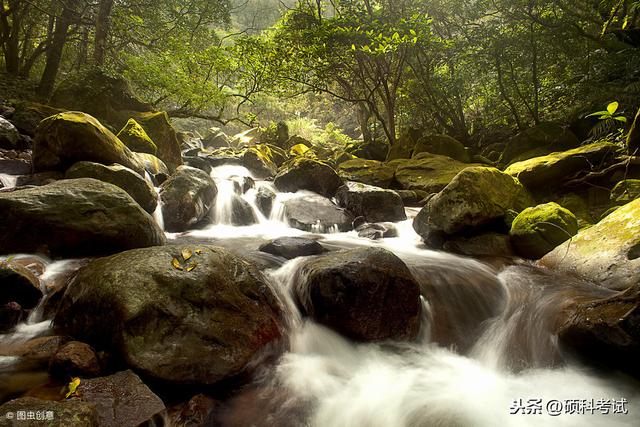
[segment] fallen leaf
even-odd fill
[[[80,384],[80,378],[76,377],[73,377],[71,382],[68,385],[68,391],[65,396],[65,400],[71,397],[72,396],[77,394],[77,389]]]
[[[191,264],[187,266],[186,270],[187,272],[191,271],[196,268],[198,264],[196,263],[198,262],[192,262]]]
[[[201,255],[202,254],[202,250],[200,249],[196,249],[195,252],[197,255]]]
[[[185,249],[183,249],[181,253],[184,260],[185,261],[189,260],[192,256],[192,252],[187,248]]]
[[[177,258],[173,258],[172,263],[173,267],[178,270],[183,270],[182,265],[181,267],[180,262]]]

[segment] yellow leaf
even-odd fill
[[[181,253],[183,258],[185,261],[189,260],[192,256],[192,252],[188,249],[183,249]]]
[[[197,255],[201,255],[202,254],[202,250],[200,249],[196,249],[195,252]]]
[[[173,258],[172,263],[173,267],[178,270],[183,270],[182,266],[180,264],[179,260],[177,258]]]
[[[76,377],[73,377],[71,382],[68,385],[68,391],[65,396],[65,400],[77,393],[77,389],[80,384],[80,378]]]
[[[187,266],[186,271],[189,272],[196,268],[198,264],[196,263],[198,262],[192,262],[191,264]]]

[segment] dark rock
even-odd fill
[[[375,222],[390,221],[392,222],[405,220],[406,216],[402,200],[396,192],[360,183],[352,182],[348,182],[339,188],[335,196],[337,201],[340,206],[345,208],[355,216],[363,216],[368,222]]]
[[[12,175],[23,175],[31,173],[32,166],[31,162],[26,160],[16,159],[0,159],[0,173],[4,173]]]
[[[249,203],[241,197],[237,195],[234,195],[231,206],[232,210],[231,215],[231,223],[236,226],[245,226],[257,223],[257,219],[253,210],[253,209]]]
[[[49,374],[55,378],[67,380],[72,377],[76,377],[89,378],[98,376],[101,372],[101,368],[95,351],[87,344],[76,341],[71,341],[58,348],[49,363]]]
[[[78,162],[66,171],[65,175],[66,179],[93,178],[117,186],[125,191],[147,212],[153,214],[157,205],[157,195],[154,188],[141,175],[126,167],[116,164],[108,166],[102,164],[89,162]]]
[[[475,236],[467,237],[459,237],[449,238],[444,242],[443,247],[445,251],[473,257],[512,257],[514,254],[512,246],[508,235],[496,233],[486,233]]]
[[[19,176],[17,179],[16,184],[17,187],[26,186],[42,186],[53,183],[53,182],[64,179],[64,174],[61,172],[54,171],[50,172],[43,172],[32,174]]]
[[[0,148],[11,149],[19,148],[18,147],[21,141],[20,133],[13,124],[4,118],[5,117],[0,116]]]
[[[17,302],[23,309],[31,309],[35,307],[42,298],[43,294],[40,288],[40,282],[34,273],[25,267],[10,261],[0,261],[0,304],[3,305],[13,302]]]
[[[401,198],[404,206],[409,207],[424,207],[423,201],[429,194],[423,191],[417,190],[394,190]]]
[[[359,158],[375,160],[380,161],[384,161],[387,157],[390,147],[385,138],[372,138],[368,141],[360,141],[349,148],[348,152],[353,155]]]
[[[15,103],[15,112],[11,118],[12,123],[23,133],[34,137],[37,128],[41,121],[48,117],[64,112],[65,110],[27,101],[22,101]]]
[[[127,365],[148,377],[167,383],[201,385],[210,385],[244,373],[267,355],[264,350],[281,337],[281,308],[275,295],[263,277],[252,265],[221,248],[203,245],[172,245],[130,251],[93,261],[78,272],[65,294],[54,320],[54,328],[90,344],[98,350],[108,350],[123,359]]]
[[[210,163],[206,160],[200,157],[196,156],[184,156],[183,161],[184,165],[199,169],[203,171],[208,174],[210,174],[212,170]]]
[[[302,269],[301,276],[307,279],[296,282],[295,295],[304,313],[318,322],[327,326],[352,339],[361,341],[402,340],[414,340],[419,333],[421,307],[419,286],[405,264],[391,252],[377,248],[364,248],[340,252],[334,252],[310,261]]]
[[[170,232],[181,232],[198,223],[208,214],[215,201],[217,193],[217,188],[212,178],[206,172],[187,166],[180,166],[172,176],[161,185],[160,194],[162,211],[166,230]]]
[[[301,237],[282,237],[263,244],[259,248],[260,251],[283,257],[287,259],[292,259],[303,256],[309,256],[322,254],[326,251],[322,245],[315,240]]]
[[[11,302],[0,306],[0,333],[3,334],[7,333],[14,329],[17,324],[24,318],[24,313],[21,306],[15,302]]]
[[[274,201],[277,195],[267,187],[262,186],[257,189],[256,195],[256,204],[258,208],[266,218],[270,217]]]
[[[242,165],[251,171],[253,175],[260,179],[270,178],[276,174],[277,168],[271,156],[267,155],[263,149],[262,151],[258,145],[247,149],[242,156]]]
[[[326,164],[318,161],[306,158],[298,158],[284,165],[275,177],[274,184],[278,190],[285,192],[295,192],[299,190],[307,190],[315,192],[326,197],[333,197],[338,189],[342,184],[342,180],[335,171],[335,170]]]
[[[571,131],[565,129],[557,124],[546,122],[526,130],[513,137],[508,141],[499,161],[501,165],[505,166],[512,162],[516,157],[520,156],[529,151],[544,149],[542,156],[558,150],[567,150],[578,146],[580,141],[577,138]]]
[[[114,427],[148,425],[153,417],[165,411],[165,406],[161,399],[150,390],[131,369],[108,376],[90,379],[83,379],[77,389],[79,397],[82,401],[95,407],[97,413],[98,423],[101,427]]]
[[[78,161],[91,161],[96,163],[109,164],[118,163],[144,175],[144,167],[137,160],[132,153],[117,137],[91,116],[78,112],[67,112],[58,114],[43,120],[37,128],[33,152],[33,162],[34,172],[50,171],[54,170],[63,171]]]
[[[307,231],[325,232],[334,228],[338,231],[348,231],[352,229],[353,216],[345,210],[340,208],[334,204],[328,199],[321,196],[306,196],[289,200],[284,203],[284,212],[290,226],[296,228]]]
[[[164,163],[164,162],[155,156],[147,153],[140,153],[134,152],[133,154],[136,159],[143,165],[145,170],[150,176],[154,177],[159,174],[170,175],[168,167]]]
[[[199,394],[194,396],[187,402],[178,406],[172,411],[170,411],[170,419],[173,424],[171,425],[190,427],[196,427],[208,425],[207,422],[219,405],[219,402],[213,398],[202,394]]]
[[[373,240],[378,240],[384,238],[398,237],[398,231],[396,227],[391,223],[364,223],[354,228],[358,233],[358,237],[367,238]]]
[[[2,425],[11,426],[40,427],[61,427],[72,426],[95,427],[99,426],[97,414],[94,406],[76,399],[61,401],[44,400],[32,397],[21,397],[5,403],[0,407],[0,412],[4,420]],[[15,417],[13,422],[7,420],[5,414],[10,413],[16,415],[18,411],[28,412],[33,413],[35,420],[18,421]],[[35,418],[38,413],[40,418]]]
[[[17,190],[9,193],[0,193],[0,210],[5,216],[5,221],[0,222],[0,253],[34,253],[44,251],[54,256],[73,257],[106,254],[138,247],[161,245],[165,243],[165,237],[151,216],[140,207],[128,194],[118,187],[93,179],[62,180],[40,187]]]
[[[419,138],[415,145],[412,155],[415,157],[418,153],[427,152],[432,154],[443,155],[458,161],[466,163],[470,162],[470,155],[466,147],[456,139],[447,135],[437,134],[435,135],[425,135]]]
[[[46,370],[51,359],[61,345],[68,341],[68,337],[56,336],[42,336],[44,337],[33,338],[23,342],[8,346],[0,351],[0,355],[15,357],[19,358],[19,363],[15,370]]]

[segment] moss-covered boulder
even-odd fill
[[[274,184],[279,191],[288,192],[295,192],[299,190],[307,190],[315,192],[326,197],[333,197],[338,189],[343,183],[343,181],[332,167],[323,162],[304,157],[300,157],[292,160],[282,166],[274,180]]]
[[[578,233],[578,221],[573,213],[554,202],[528,208],[521,212],[513,221],[509,235],[517,254],[527,259],[539,259],[567,240]]]
[[[89,162],[78,162],[66,171],[65,178],[69,179],[86,178],[92,178],[115,185],[128,193],[143,209],[149,213],[153,213],[157,205],[157,195],[153,187],[140,175],[132,170],[121,165],[116,164],[108,166],[102,164]]]
[[[581,171],[590,171],[594,165],[598,165],[614,157],[619,148],[617,145],[607,142],[599,142],[562,152],[555,152],[545,156],[534,158],[513,164],[506,169],[506,173],[519,179],[524,185],[533,190],[546,190],[567,178],[572,176]]]
[[[108,164],[118,163],[144,175],[144,167],[133,155],[131,151],[112,133],[93,117],[81,112],[63,112],[43,120],[37,128],[33,151],[33,168],[35,172],[51,171],[53,170],[64,171],[78,161],[89,161],[97,163]]]
[[[174,174],[161,185],[160,192],[161,206],[165,228],[170,232],[179,232],[187,230],[204,219],[214,204],[217,193],[217,188],[211,176],[201,170],[187,166],[179,166]]]
[[[4,426],[47,427],[75,426],[96,427],[100,426],[95,406],[77,399],[73,399],[61,401],[47,400],[31,397],[21,397],[4,403],[0,408],[0,413],[2,414]],[[17,412],[28,413],[37,414],[44,414],[45,419],[38,419],[19,421],[17,419]],[[14,415],[13,421],[9,421],[7,417],[8,412]],[[46,414],[52,414],[50,419],[46,418]]]
[[[551,152],[561,150],[566,150],[579,146],[579,139],[570,131],[557,124],[549,122],[545,122],[523,131],[513,137],[508,141],[499,161],[500,165],[506,165],[513,162],[516,158],[529,152],[533,158],[534,153],[546,155]]]
[[[520,212],[535,203],[528,191],[522,186],[518,180],[494,168],[477,166],[467,168],[460,172],[442,191],[431,198],[427,204],[414,219],[413,228],[425,239],[431,232],[442,232],[448,234],[454,234],[460,232],[503,222],[508,211]]]
[[[380,222],[389,221],[393,222],[405,220],[406,216],[403,203],[401,197],[394,191],[355,182],[348,182],[339,188],[336,194],[336,199],[339,205],[346,209],[356,217],[364,217],[367,222]]]
[[[409,159],[412,157],[414,146],[415,148],[416,143],[420,136],[420,131],[404,131],[396,141],[389,149],[386,160]]]
[[[166,112],[145,112],[143,113],[134,113],[133,118],[144,130],[157,147],[157,152],[155,155],[165,163],[172,173],[182,162],[180,143],[175,130],[171,124],[168,116]]]
[[[315,258],[303,266],[300,280],[295,281],[295,295],[304,314],[350,338],[360,341],[403,340],[412,340],[416,338],[420,329],[420,321],[421,307],[419,286],[406,265],[394,254],[382,248],[360,248],[347,251],[333,252],[328,255]]]
[[[130,367],[150,378],[166,383],[200,385],[212,385],[245,373],[264,357],[268,356],[267,346],[276,342],[282,335],[282,309],[275,294],[259,271],[249,263],[221,248],[204,245],[170,245],[130,251],[95,260],[80,270],[68,287],[54,320],[55,329],[93,346],[99,351],[105,350],[117,356]]]
[[[542,265],[559,270],[573,273],[592,281],[601,286],[617,290],[621,290],[638,283],[640,275],[640,199],[636,199],[611,213],[597,224],[593,226],[582,230],[570,241],[563,244],[548,254],[540,261]]]
[[[398,165],[395,174],[395,179],[400,185],[402,189],[424,191],[428,193],[434,193],[440,191],[449,184],[458,173],[471,165],[451,159],[450,157],[428,153],[421,153],[409,160],[397,160],[390,163],[392,165]]]
[[[350,145],[347,150],[347,152],[359,158],[383,161],[387,158],[390,147],[386,139],[379,137],[377,138],[373,138],[368,141],[358,141]]]
[[[168,168],[164,162],[157,157],[151,154],[143,153],[133,152],[134,158],[140,162],[144,167],[145,171],[153,177],[159,174],[164,174],[168,176],[170,172]]]
[[[123,190],[113,185],[94,179],[84,178],[57,181],[41,187],[23,189],[0,194],[0,210],[3,214],[3,221],[0,221],[0,253],[29,253],[44,252],[56,257],[82,257],[107,254],[134,248],[165,244],[165,236],[151,216],[146,212]]]
[[[343,179],[350,181],[360,182],[366,184],[384,188],[389,188],[393,182],[395,171],[395,167],[391,166],[386,163],[380,161],[357,158],[341,162],[338,167],[338,172]]]
[[[271,178],[275,175],[278,169],[275,158],[280,154],[275,149],[268,145],[264,144],[259,144],[242,150],[241,158],[242,160],[242,165],[249,169],[256,178],[261,179]]]
[[[640,198],[640,179],[628,179],[619,182],[615,186],[611,191],[611,201],[616,204],[620,205],[628,203],[636,199]]]
[[[467,163],[470,162],[470,155],[467,148],[460,142],[454,138],[447,135],[439,134],[432,134],[420,137],[415,145],[412,156],[415,156],[420,153],[425,152],[446,156],[458,161]]]
[[[120,140],[131,150],[135,152],[146,153],[156,155],[158,150],[156,145],[147,134],[140,124],[133,119],[129,119],[126,124],[117,135]]]
[[[28,101],[20,101],[14,103],[13,106],[16,109],[11,118],[11,122],[23,133],[30,136],[34,136],[37,128],[41,121],[48,117],[64,112],[66,110],[53,107]]]

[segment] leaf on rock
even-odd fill
[[[196,268],[198,264],[196,263],[198,262],[193,262],[186,267],[186,271],[189,272]]]
[[[173,267],[178,270],[183,270],[183,268],[180,264],[180,262],[177,258],[173,258],[172,263]]]
[[[71,381],[68,385],[68,391],[65,396],[65,400],[77,394],[77,389],[80,384],[80,378],[76,377],[73,377]]]
[[[200,249],[196,249],[195,252],[197,255],[201,255],[202,254],[202,250]]]
[[[192,256],[192,251],[187,248],[185,249],[183,249],[181,253],[184,260],[185,261],[189,260]]]

